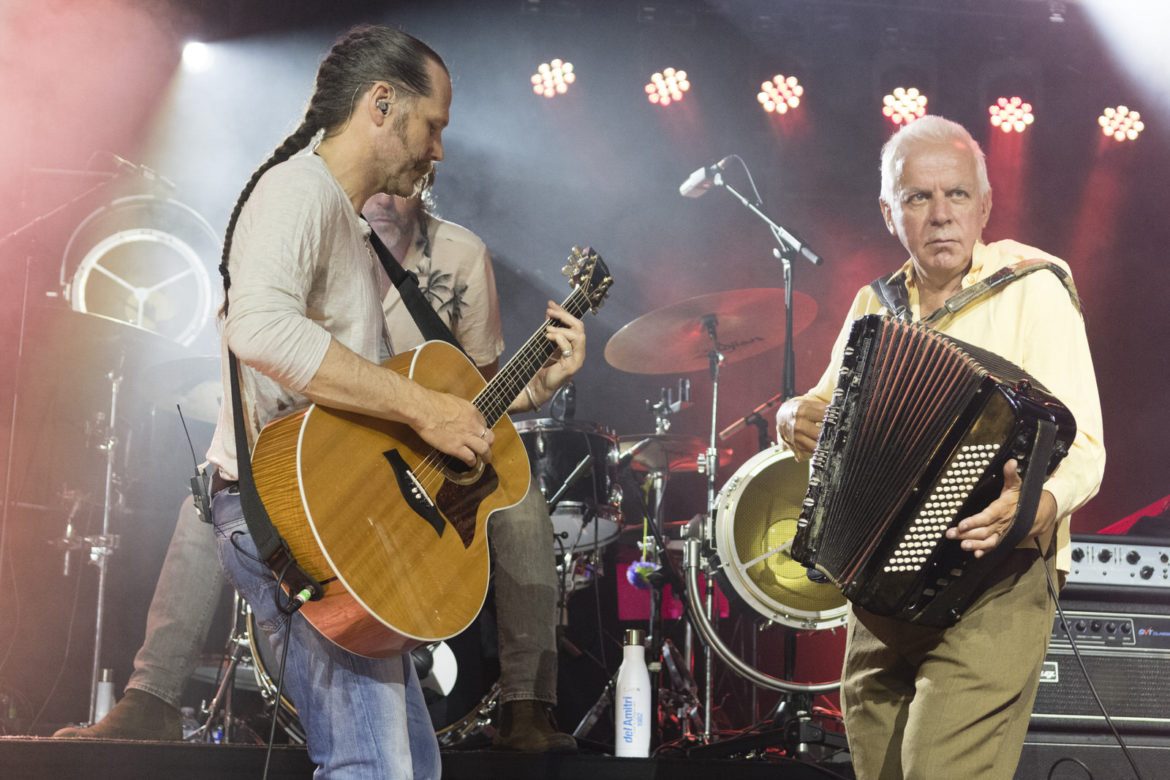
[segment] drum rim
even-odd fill
[[[847,620],[848,601],[844,600],[840,606],[825,610],[804,610],[780,603],[760,590],[756,583],[745,575],[730,533],[734,523],[720,521],[730,513],[732,519],[742,489],[767,468],[782,460],[796,460],[792,451],[781,445],[774,445],[757,453],[742,464],[721,488],[716,498],[714,539],[716,554],[721,564],[719,570],[738,595],[762,616],[791,627],[806,630],[818,630],[843,626]]]
[[[591,522],[603,519],[615,525],[613,531],[609,536],[598,535],[596,543],[593,543],[593,536],[589,535],[590,545],[585,547],[574,545],[565,549],[565,553],[589,553],[603,550],[616,542],[620,539],[623,527],[620,521],[620,509],[611,505],[595,507],[582,501],[569,500],[559,502],[554,512],[550,513],[550,522],[553,526],[553,530],[556,531],[555,520],[558,511],[563,507],[580,507],[583,514],[586,509],[591,510],[594,516]]]
[[[590,435],[596,435],[616,442],[616,434],[612,429],[599,423],[583,420],[559,420],[549,417],[541,417],[512,421],[514,426],[518,433],[522,434],[535,431],[552,431],[568,433],[584,433]]]

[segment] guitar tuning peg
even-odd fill
[[[567,277],[571,277],[575,272],[575,267],[572,263],[565,265],[562,269],[562,275]]]

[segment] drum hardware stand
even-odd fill
[[[697,461],[698,471],[706,476],[707,486],[706,513],[703,526],[703,539],[714,540],[714,514],[716,505],[718,452],[716,445],[717,417],[720,371],[725,356],[720,352],[717,331],[717,317],[711,313],[701,318],[701,323],[711,339],[711,349],[708,354],[709,370],[712,385],[711,422],[707,451]],[[707,642],[703,646],[704,666],[703,726],[702,739],[704,743],[710,742],[712,731],[712,701],[714,693],[714,661],[711,643]],[[704,601],[701,609],[696,606],[696,613],[702,613],[708,626],[715,624],[715,583],[709,576],[702,591]],[[686,590],[688,598],[694,606],[699,592],[697,577],[693,583],[688,580]]]
[[[224,652],[225,661],[221,661],[221,672],[219,685],[211,701],[201,704],[200,714],[205,717],[203,724],[186,739],[193,741],[192,737],[201,737],[200,741],[210,741],[206,738],[213,732],[213,726],[217,720],[222,724],[222,744],[231,744],[235,720],[232,706],[235,677],[239,667],[253,662],[248,633],[248,607],[238,593],[233,592],[233,621]],[[262,697],[267,701],[269,697],[261,686]],[[279,711],[279,702],[274,702],[275,711]]]
[[[114,473],[117,439],[114,433],[117,420],[116,415],[119,390],[122,379],[119,369],[106,374],[111,384],[110,410],[103,443],[98,447],[106,451],[106,468],[101,533],[96,536],[84,537],[83,542],[89,549],[90,561],[99,568],[94,633],[94,649],[91,673],[91,695],[87,723],[92,725],[96,718],[97,696],[101,665],[102,636],[104,620],[106,589],[109,557],[118,547],[119,537],[109,532],[115,480]]]
[[[440,746],[444,748],[455,748],[473,738],[485,733],[492,725],[499,708],[500,685],[497,681],[480,701],[475,708],[461,719],[439,731],[436,736]]]
[[[691,406],[691,383],[689,378],[679,378],[677,388],[678,396],[675,400],[673,388],[661,388],[659,401],[652,403],[649,399],[645,400],[646,407],[655,415],[655,434],[665,434],[670,428],[669,416]]]
[[[555,510],[565,492],[574,484],[591,470],[593,455],[589,452],[576,465],[561,485],[555,492],[551,498],[546,498],[548,512],[550,517]]]

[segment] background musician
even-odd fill
[[[991,351],[1015,363],[1045,385],[1076,416],[1077,432],[1071,451],[1046,483],[1029,537],[988,577],[985,589],[955,626],[939,630],[877,616],[851,605],[841,696],[853,764],[860,778],[1012,777],[1019,759],[1053,622],[1054,604],[1047,591],[1045,567],[1068,573],[1070,514],[1096,494],[1105,464],[1100,406],[1083,320],[1072,296],[1055,273],[1041,269],[931,324],[943,333]],[[907,249],[910,259],[885,282],[893,289],[904,288],[904,302],[915,322],[927,318],[952,296],[1002,269],[1022,261],[1045,260],[1067,273],[1068,266],[1057,258],[1014,241],[980,242],[993,203],[982,150],[962,125],[928,115],[900,129],[882,149],[880,209],[888,229]],[[777,436],[801,458],[811,455],[831,396],[852,320],[868,313],[891,313],[869,286],[858,291],[821,380],[807,394],[787,400],[777,412]],[[1001,495],[986,508],[946,532],[977,557],[996,547],[1014,517],[1020,484],[1014,461],[1007,462]]]

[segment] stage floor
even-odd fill
[[[257,780],[262,776],[266,749],[260,746],[118,741],[101,742],[22,737],[4,737],[0,739],[0,776],[7,780],[126,780],[130,778],[165,778],[169,780]],[[672,780],[708,780],[719,777],[741,780],[824,780],[828,778],[854,778],[848,763],[834,764],[832,770],[787,759],[765,760],[678,758],[627,759],[595,754],[559,755],[524,755],[485,751],[448,751],[443,753],[443,779],[450,780],[646,780],[668,777]],[[303,747],[274,746],[269,775],[270,780],[309,780],[314,769]]]

